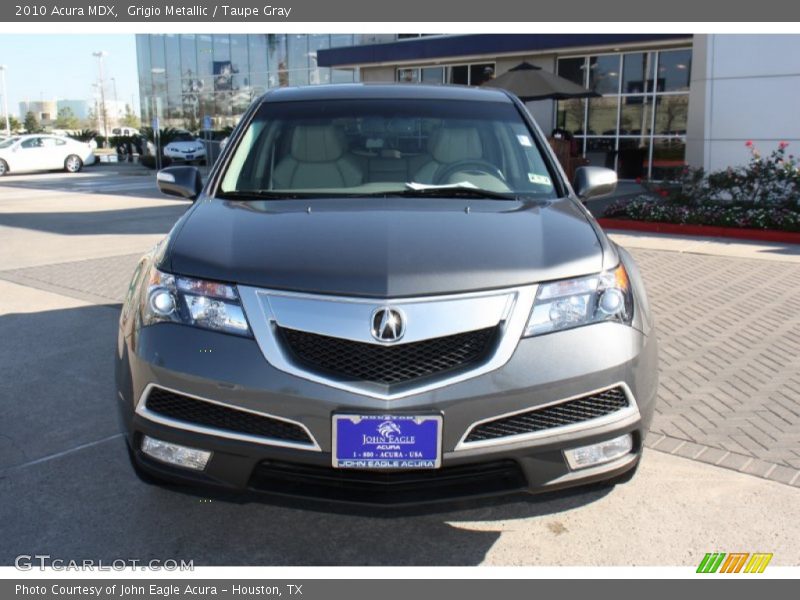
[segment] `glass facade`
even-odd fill
[[[601,97],[558,101],[556,126],[574,135],[584,155],[592,164],[616,169],[621,178],[647,177],[657,179],[670,178],[684,166],[692,51],[688,48],[603,54],[558,59],[558,75],[599,93]]]
[[[400,67],[396,69],[396,81],[406,83],[456,84],[478,86],[494,76],[495,62],[481,62],[469,64],[458,64],[443,66],[416,66]]]
[[[283,86],[354,82],[359,80],[358,69],[333,69],[316,66],[317,51],[328,48],[358,44],[358,36],[345,34],[144,34],[136,36],[137,59],[142,122],[149,125],[155,115],[159,117],[161,127],[174,127],[196,131],[202,126],[204,117],[211,116],[214,129],[233,126],[253,100],[270,88]]]

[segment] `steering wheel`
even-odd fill
[[[479,159],[466,159],[452,163],[441,169],[436,173],[433,183],[436,185],[440,185],[448,183],[449,178],[455,173],[462,171],[472,171],[490,175],[499,179],[505,182],[505,178],[501,170],[487,161]]]

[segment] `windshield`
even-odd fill
[[[282,192],[291,197],[336,195],[367,196],[399,194],[415,195],[440,194],[452,188],[475,195],[484,190],[498,196],[552,198],[556,193],[552,178],[531,131],[513,104],[495,101],[366,99],[281,102],[264,102],[242,136],[223,176],[218,195],[224,197],[252,195],[279,197]]]
[[[17,137],[12,137],[0,142],[0,148],[7,148],[11,146],[15,143],[21,138]]]
[[[174,135],[173,141],[182,142],[195,142],[195,137],[191,133],[187,132],[181,132]]]

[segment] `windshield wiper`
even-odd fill
[[[412,183],[407,183],[405,190],[393,190],[368,194],[369,196],[386,197],[394,196],[411,197],[474,198],[509,200],[515,200],[519,199],[517,194],[510,192],[499,192],[476,187],[477,186],[461,184],[437,186]]]
[[[363,193],[342,191],[330,193],[301,192],[261,189],[222,191],[215,196],[220,199],[237,200],[280,200],[347,197],[365,198],[372,197],[429,197],[452,198],[474,198],[508,200],[518,200],[520,195],[509,192],[499,192],[462,184],[439,186],[432,186],[421,184],[412,183],[406,185],[406,189]]]

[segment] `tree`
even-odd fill
[[[8,118],[9,126],[11,132],[18,131],[22,126],[18,119],[10,114]],[[4,115],[0,115],[0,133],[5,133],[5,128],[6,120]]]
[[[121,121],[121,124],[126,127],[130,127],[132,128],[139,129],[141,126],[140,118],[134,113],[130,105],[126,103],[125,108],[125,113]]]
[[[80,122],[69,107],[64,107],[58,111],[57,118],[55,122],[55,127],[59,129],[71,130],[79,128]]]
[[[81,125],[84,128],[98,130],[100,125],[97,113],[95,110],[90,108],[87,113],[87,117]]]
[[[31,133],[37,133],[41,131],[41,127],[39,122],[36,116],[32,111],[28,111],[25,116],[23,125],[26,132]]]

